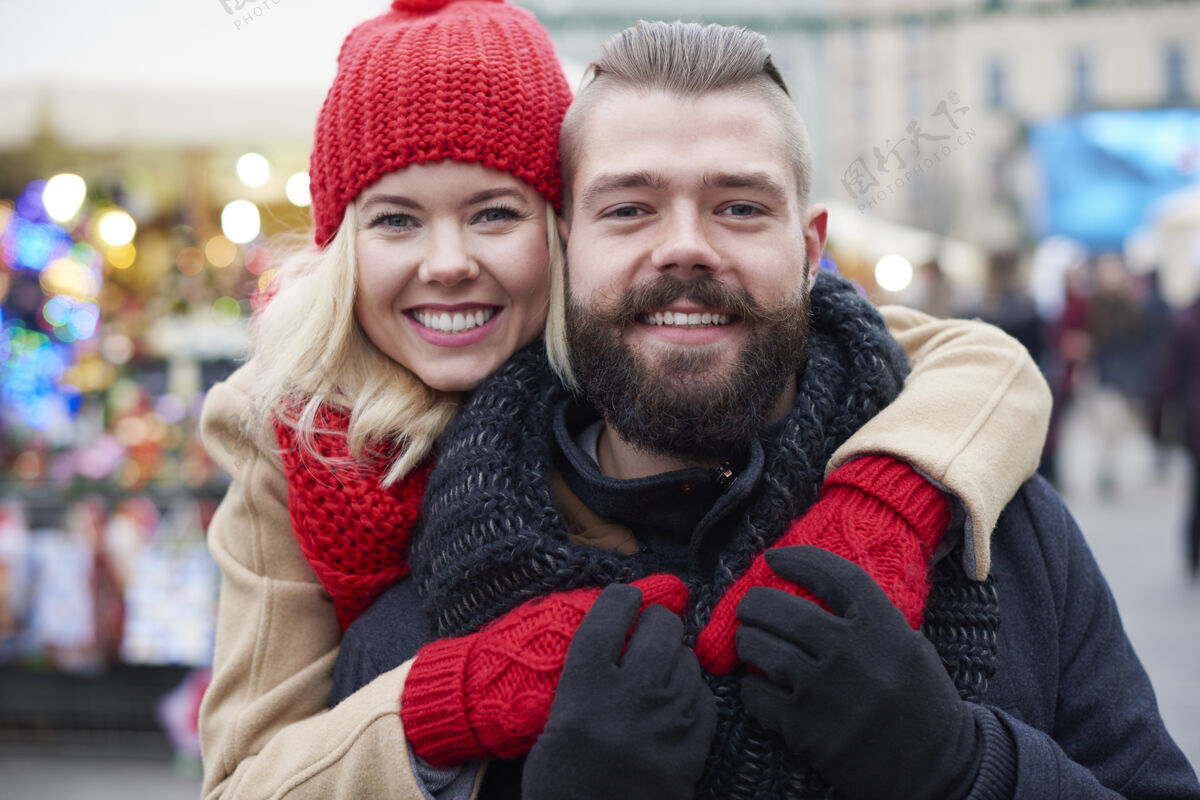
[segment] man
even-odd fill
[[[809,203],[810,159],[803,127],[759,35],[737,29],[645,22],[610,41],[565,121],[562,140],[568,266],[546,336],[551,362],[584,399],[565,396],[536,352],[521,354],[478,391],[441,443],[411,566],[437,635],[461,637],[534,597],[610,583],[573,633],[547,723],[524,762],[502,762],[488,769],[484,796],[520,792],[526,797],[849,797],[853,798],[1200,797],[1196,777],[1162,726],[1151,688],[1121,628],[1113,600],[1070,516],[1044,482],[1028,482],[1007,507],[994,536],[990,579],[979,583],[964,571],[960,549],[935,553],[937,581],[925,610],[925,637],[915,632],[861,568],[828,552],[775,540],[815,500],[829,455],[893,397],[904,375],[904,360],[877,316],[844,282],[816,270],[825,241],[827,211]],[[638,612],[641,593],[624,585],[665,571],[687,582],[687,606]],[[346,650],[390,635],[370,613],[347,633]],[[937,514],[934,501],[898,512],[916,530]],[[737,626],[735,655],[724,654],[714,626]],[[920,494],[909,470],[884,475]],[[745,578],[771,571],[776,589]],[[811,591],[825,608],[795,595],[796,585]],[[615,535],[615,551],[592,545]]]

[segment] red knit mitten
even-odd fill
[[[470,760],[495,758],[510,759],[528,752],[546,724],[568,648],[578,626],[601,591],[600,587],[559,592],[526,602],[474,634],[431,642],[420,649],[402,690],[400,713],[408,740],[416,754],[435,766],[457,765]],[[687,588],[677,577],[660,573],[634,582],[643,592],[642,608],[659,603],[679,615],[687,602]]]
[[[380,486],[384,462],[347,468],[335,468],[300,448],[294,429],[276,421],[275,428],[288,488],[288,508],[294,534],[306,559],[332,600],[339,623],[344,631],[383,591],[408,574],[408,549],[433,462],[429,458],[391,487]],[[314,442],[321,455],[346,463],[351,459],[346,439],[349,415],[342,410],[324,406],[317,414],[316,423],[319,429],[337,432],[315,434]]]
[[[941,492],[905,463],[882,455],[859,458],[839,467],[825,481],[819,499],[802,518],[796,520],[772,548],[803,544],[819,546],[859,565],[875,580],[914,628],[919,626],[930,587],[930,557],[948,529],[949,507]],[[763,586],[781,589],[797,596],[815,599],[807,590],[774,574],[761,553],[742,577],[737,580],[721,598],[697,640],[695,649],[701,665],[712,674],[726,675],[739,665],[734,639],[739,623],[735,609],[751,586]]]

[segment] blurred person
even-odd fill
[[[923,263],[917,271],[917,276],[909,290],[905,292],[902,302],[937,318],[950,318],[962,315],[955,286],[947,277],[937,258],[931,258]]]
[[[509,673],[471,670],[503,643],[527,642],[530,673],[552,665],[555,695],[527,755],[492,752],[482,796],[565,797],[1117,797],[1200,797],[1195,776],[1162,725],[1148,680],[1123,632],[1112,597],[1067,509],[1043,481],[1031,479],[1008,504],[992,539],[940,535],[950,508],[922,477],[899,461],[851,461],[825,478],[825,463],[861,426],[886,420],[906,371],[903,355],[875,312],[846,282],[815,268],[824,245],[827,211],[808,202],[811,162],[802,123],[759,35],[738,28],[643,22],[608,41],[563,125],[565,277],[553,297],[546,342],[553,371],[536,349],[519,353],[478,388],[442,437],[412,549],[412,580],[393,587],[347,631],[334,691],[383,682],[413,653],[397,646],[425,614],[441,639],[416,654],[400,704],[410,740],[418,747],[415,714],[437,707],[443,714],[420,737],[438,741],[448,766],[513,719],[471,709],[471,696]],[[913,537],[936,584],[920,599],[924,637],[864,567],[838,554],[869,558]],[[654,614],[658,639],[644,635],[643,594],[626,584],[665,572],[677,576],[689,589],[681,616]],[[694,735],[707,695],[662,663],[677,662],[679,636],[692,643],[719,718],[713,741]],[[944,427],[903,433],[943,439],[954,452],[962,418],[950,402]],[[528,630],[549,624],[566,648],[565,662],[547,658],[548,642]],[[589,609],[551,604],[608,585]],[[833,530],[845,538],[812,548],[812,536]],[[426,660],[431,670],[418,693],[414,678]],[[999,441],[1019,440],[1027,431],[1009,428]],[[943,391],[962,391],[947,373]],[[504,613],[527,614],[511,628]],[[884,521],[899,515],[908,532]]]
[[[1089,375],[1095,383],[1089,386],[1086,408],[1090,427],[1100,445],[1096,476],[1099,493],[1104,497],[1112,496],[1118,487],[1116,472],[1119,446],[1126,437],[1143,429],[1137,415],[1145,405],[1147,381],[1142,305],[1135,295],[1131,277],[1119,255],[1107,252],[1096,258],[1094,266],[1094,286],[1086,314],[1086,328],[1090,342]]]
[[[997,251],[990,255],[985,290],[978,307],[970,314],[998,327],[1013,337],[1025,347],[1035,361],[1040,362],[1043,354],[1044,344],[1044,325],[1032,295],[1022,283],[1017,254],[1010,251]]]
[[[1087,328],[1088,311],[1092,290],[1091,273],[1085,264],[1077,264],[1068,268],[1063,275],[1063,301],[1058,313],[1048,324],[1047,345],[1043,361],[1053,399],[1053,406],[1042,457],[1038,473],[1057,486],[1061,479],[1058,468],[1058,448],[1061,438],[1063,421],[1075,398],[1078,373],[1091,356],[1092,340]]]
[[[1158,371],[1150,398],[1149,425],[1151,433],[1160,444],[1174,434],[1170,422],[1178,420],[1180,440],[1189,456],[1192,478],[1188,518],[1184,533],[1185,562],[1192,580],[1200,578],[1200,298],[1176,312],[1172,319],[1165,347],[1158,362]]]
[[[558,197],[557,130],[570,97],[547,35],[528,13],[498,1],[394,2],[390,11],[359,26],[342,45],[338,72],[318,120],[311,167],[315,245],[281,266],[278,282],[255,316],[252,361],[209,392],[202,421],[205,444],[234,481],[209,528],[209,545],[223,573],[214,672],[200,715],[207,797],[271,796],[287,787],[319,797],[359,791],[420,795],[446,776],[405,755],[405,724],[436,726],[442,710],[401,719],[397,703],[407,667],[323,714],[343,630],[382,591],[408,573],[408,543],[433,461],[434,443],[463,398],[516,351],[538,343],[561,250],[554,210]],[[1012,427],[1037,427],[1043,389],[1025,355],[1002,333],[974,323],[942,323],[897,308],[888,313],[894,329],[914,354],[911,387],[893,404],[896,417],[846,444],[840,459],[862,455],[857,470],[894,464],[881,453],[901,455],[963,499],[980,560],[1006,493],[1023,479],[1037,443],[1004,436]],[[948,526],[934,524],[921,542],[905,540],[905,525],[884,516],[879,527],[897,526],[897,537],[857,559],[917,620],[928,585],[921,548],[936,548]],[[943,430],[948,406],[960,415],[963,450],[950,459],[942,441],[925,442],[918,432],[928,425]],[[647,597],[681,610],[682,583],[660,574],[640,583]],[[512,625],[549,606],[588,610],[598,591],[516,610]],[[640,637],[686,650],[660,631],[674,624],[659,611],[637,624]],[[848,520],[810,529],[807,540],[841,547]],[[876,499],[867,485],[853,491],[883,509],[907,504],[885,481]],[[507,665],[525,654],[507,643],[489,651]],[[521,751],[529,740],[502,731],[500,747]],[[454,695],[417,679],[426,696],[440,703]],[[458,769],[446,786],[472,786],[474,774]],[[467,709],[484,713],[496,703],[486,691]],[[410,668],[417,678],[434,673],[428,657]],[[695,663],[690,651],[651,664]],[[934,486],[901,463],[929,492]],[[1009,391],[997,407],[994,385]]]

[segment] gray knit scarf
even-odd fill
[[[516,355],[476,391],[438,444],[437,465],[430,479],[412,548],[411,568],[438,636],[468,634],[527,600],[557,590],[635,580],[653,571],[646,559],[569,543],[548,480],[552,462],[551,412],[568,397],[548,367],[539,342]],[[766,467],[759,487],[721,554],[712,575],[689,579],[690,603],[684,621],[690,638],[698,634],[724,590],[816,499],[827,461],[839,445],[896,397],[908,368],[903,353],[874,309],[845,281],[822,271],[814,285],[808,360],[798,376],[798,398],[779,435],[765,443]],[[719,727],[697,795],[705,798],[830,797],[830,790],[782,741],[743,712],[737,674],[708,678],[718,705]],[[991,584],[970,584],[953,558],[943,559],[926,613],[929,634],[965,698],[981,693],[994,666],[997,612]]]

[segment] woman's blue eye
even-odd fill
[[[505,221],[519,218],[520,214],[514,209],[502,206],[485,208],[476,215],[475,221],[485,223]]]
[[[371,227],[384,226],[396,229],[404,229],[415,227],[416,221],[411,215],[403,213],[385,212],[376,217],[371,223]]]

